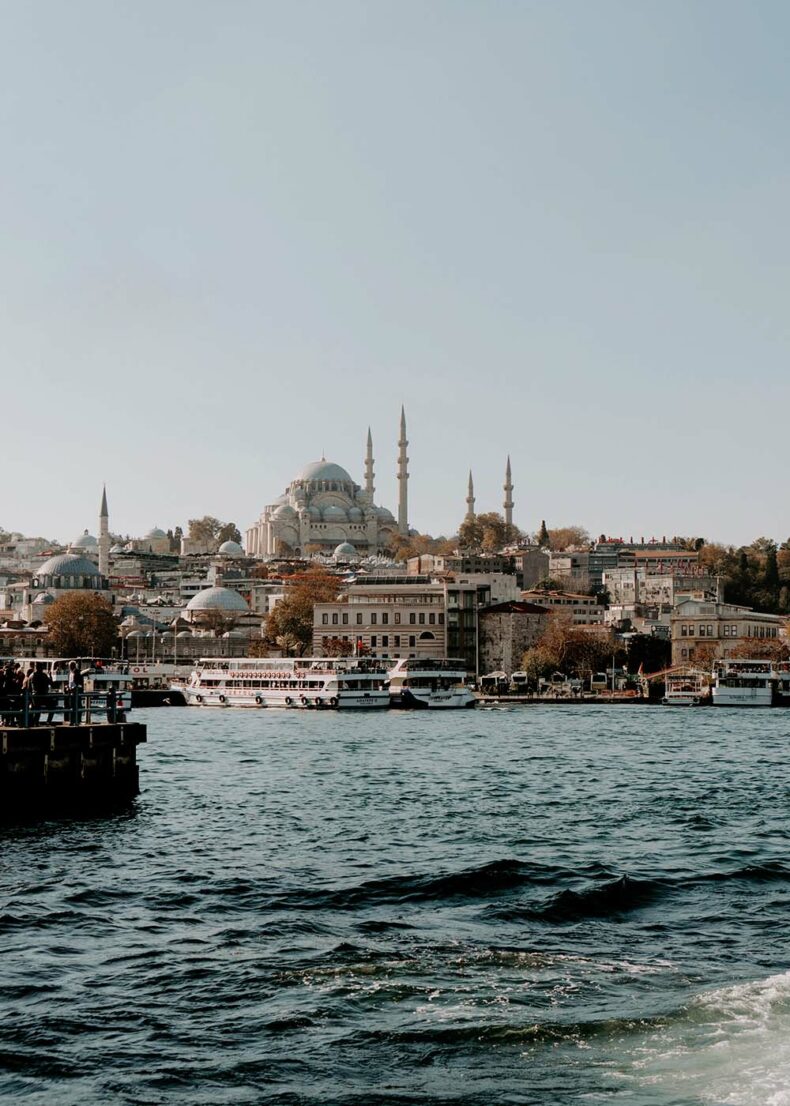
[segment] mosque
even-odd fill
[[[408,537],[408,462],[405,411],[401,412],[397,477],[399,484],[399,499],[397,520],[387,508],[375,505],[374,470],[372,436],[368,429],[364,487],[357,484],[343,467],[324,458],[306,465],[289,484],[282,496],[264,508],[259,519],[246,533],[246,553],[251,556],[303,555],[310,552],[332,553],[342,546],[344,554],[374,555],[393,546],[400,537]]]

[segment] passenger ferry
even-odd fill
[[[220,658],[200,659],[186,684],[172,684],[173,690],[182,692],[188,706],[205,706],[265,708],[371,709],[388,707],[387,671],[375,661],[350,657],[330,658]]]
[[[446,660],[405,658],[398,661],[389,673],[389,694],[392,707],[427,709],[441,709],[473,707],[478,700],[466,683],[466,666],[462,660],[452,659]]]
[[[778,700],[776,692],[778,679],[772,661],[764,659],[729,659],[718,662],[715,666],[713,673],[712,701],[714,706],[741,706],[768,707]]]

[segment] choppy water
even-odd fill
[[[115,818],[0,829],[0,1099],[55,1106],[122,1104],[509,1104],[622,1103],[631,1106],[722,1104],[773,1106],[790,1103],[790,770],[787,765],[790,712],[619,708],[533,707],[433,715],[164,710],[135,713],[149,723],[149,745],[140,749],[143,793],[131,811]]]

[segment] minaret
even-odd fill
[[[98,541],[99,559],[99,571],[101,575],[107,577],[109,574],[109,551],[110,547],[109,526],[109,521],[106,491],[106,485],[103,489],[100,511],[99,522],[99,537]]]
[[[409,476],[408,471],[408,457],[407,452],[408,440],[406,436],[406,427],[405,412],[402,405],[400,425],[399,453],[397,477],[399,484],[398,527],[399,533],[403,536],[408,536],[409,529],[408,520],[408,493],[407,484]]]
[[[513,498],[513,488],[510,457],[508,454],[504,489],[505,493],[504,508],[504,518],[506,526],[512,526]]]
[[[472,470],[469,471],[468,488],[468,492],[466,500],[467,506],[466,521],[473,521],[475,517],[475,500]]]
[[[374,467],[372,437],[370,428],[368,428],[366,456],[365,463],[365,491],[370,497],[371,505],[374,500]]]

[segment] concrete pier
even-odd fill
[[[139,781],[136,751],[138,745],[146,741],[146,727],[140,723],[117,722],[97,722],[78,724],[41,725],[26,727],[0,727],[0,819],[47,815],[58,813],[86,813],[123,804],[139,793]]]

